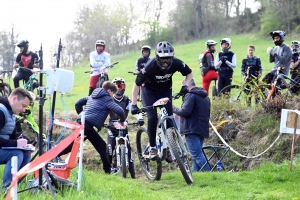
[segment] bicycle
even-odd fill
[[[128,125],[140,125],[137,123],[130,123],[124,122],[123,125],[117,120],[112,120],[112,125],[105,125],[106,128],[113,127],[119,131],[117,138],[116,136],[115,139],[116,143],[114,151],[112,152],[113,158],[113,166],[116,166],[117,168],[117,174],[120,170],[122,178],[126,178],[127,174],[127,170],[129,169],[128,150],[128,146],[129,142],[128,133],[127,134],[125,130],[126,130]]]
[[[279,94],[283,96],[286,96],[286,98],[291,97],[300,93],[300,80],[296,80],[290,78],[286,75],[282,73],[280,73],[281,69],[281,67],[278,67],[276,71],[276,77],[272,85],[271,91],[270,91],[266,100],[266,102],[269,102],[271,98]],[[286,79],[290,80],[290,83],[288,83],[287,84]],[[280,81],[280,85],[277,85],[278,81]],[[283,90],[288,91],[284,94]],[[299,79],[299,77],[297,78]]]
[[[23,88],[27,90],[28,91],[34,92],[35,89],[39,87],[39,82],[37,78],[37,74],[39,73],[39,70],[35,71],[31,69],[26,68],[19,66],[19,70],[28,70],[32,72],[33,74],[29,77],[28,81],[24,84],[23,83]]]
[[[12,91],[10,85],[4,82],[2,77],[1,79],[0,77],[0,95],[3,97],[8,97],[11,93]],[[7,74],[14,72],[11,70],[0,70],[0,75],[7,73],[9,73]]]
[[[187,184],[193,183],[193,178],[191,170],[188,161],[188,152],[185,145],[183,138],[181,136],[177,126],[175,122],[174,116],[168,116],[166,108],[166,104],[171,100],[166,97],[158,100],[151,106],[142,107],[139,112],[143,113],[151,109],[160,108],[159,120],[157,126],[156,146],[158,150],[158,158],[155,160],[151,160],[149,155],[149,151],[150,147],[149,142],[147,131],[144,127],[140,127],[137,132],[136,139],[138,156],[140,163],[142,169],[144,173],[149,180],[160,180],[162,173],[162,161],[167,157],[167,151],[169,148],[172,158],[176,160],[183,176]],[[170,119],[174,127],[166,129],[166,121]],[[181,95],[176,93],[171,99],[178,99]]]
[[[101,88],[103,83],[104,82],[109,80],[108,75],[105,71],[106,69],[111,68],[115,65],[119,63],[120,62],[116,62],[108,66],[102,67],[100,69],[89,71],[85,71],[85,73],[88,73],[93,74],[93,72],[99,72],[100,74],[99,80],[98,81],[96,85],[96,88]],[[91,67],[93,68],[92,65]]]
[[[267,97],[269,92],[268,92],[271,88],[271,84],[266,84],[253,75],[249,75],[250,70],[251,66],[248,66],[247,71],[247,75],[245,79],[245,82],[241,85],[229,85],[225,87],[219,92],[218,96],[220,97],[224,95],[226,97],[224,98],[229,98],[229,102],[232,103],[240,103],[242,102],[247,103],[248,106],[251,106],[251,99],[253,95],[255,98],[255,102],[257,103],[261,100],[259,99],[265,100]]]

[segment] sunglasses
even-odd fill
[[[125,90],[126,85],[124,84],[116,84],[118,89],[121,90]]]
[[[170,57],[162,57],[164,58],[159,58],[159,62],[162,64],[170,64],[172,60],[172,58]]]

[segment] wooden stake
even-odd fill
[[[298,113],[294,113],[296,114],[294,125],[294,131],[292,143],[291,155],[290,162],[290,171],[292,171],[293,160],[294,154],[294,146],[296,134],[297,126],[298,117]]]

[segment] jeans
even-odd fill
[[[186,136],[185,134],[186,143],[192,157],[192,170],[196,172],[198,172],[205,163],[207,161],[204,155],[203,156],[202,148],[204,140],[203,138],[196,134],[187,134]],[[204,168],[202,170],[206,171],[210,171],[211,169],[209,165],[207,163]]]
[[[13,80],[14,82],[14,87],[17,88],[19,87],[19,82],[20,80],[24,80],[25,82],[26,83],[27,83],[30,77],[33,73],[29,70],[23,69],[19,69],[19,70],[15,76]]]
[[[4,174],[3,176],[2,183],[4,187],[8,187],[10,184],[12,180],[11,167],[11,159],[13,156],[17,156],[18,160],[18,170],[19,170],[23,167],[30,162],[31,156],[31,154],[21,150],[6,150],[0,149],[0,164],[6,164],[5,168],[4,169]]]

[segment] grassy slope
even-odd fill
[[[256,46],[256,55],[261,58],[263,67],[263,75],[271,69],[272,69],[272,64],[268,62],[268,57],[266,50],[268,46],[273,46],[271,39],[265,40],[257,38],[253,35],[239,35],[230,37],[232,41],[232,51],[236,53],[237,59],[237,67],[235,70],[233,80],[234,83],[242,83],[241,72],[241,61],[247,54],[247,47],[250,43]],[[175,51],[175,56],[184,61],[193,70],[195,82],[201,87],[201,78],[198,63],[198,57],[201,52],[205,50],[205,40],[199,40],[183,45],[174,45]],[[141,56],[139,51],[120,56],[116,56],[112,57],[112,62],[119,61],[119,64],[109,70],[109,75],[110,79],[118,76],[124,78],[127,83],[126,95],[131,96],[131,89],[135,78],[136,77],[126,72],[135,70],[135,60]],[[81,97],[85,96],[88,92],[89,74],[83,73],[89,69],[87,62],[84,62],[77,67],[72,69],[75,74],[75,80],[74,87],[71,94],[66,94],[65,100],[69,109],[73,110],[75,101]],[[178,92],[181,86],[181,82],[183,78],[180,73],[176,73],[173,77],[173,93]],[[57,110],[64,110],[58,98],[56,106]],[[217,46],[217,52],[221,51],[219,43]],[[46,102],[45,109],[49,109],[49,103]],[[211,38],[217,41],[221,38]],[[154,50],[152,50],[151,56],[154,56]],[[181,104],[178,102],[174,104]]]
[[[71,190],[64,199],[132,199],[236,199],[292,199],[296,197],[300,198],[300,191],[298,193],[299,167],[295,167],[293,172],[288,172],[288,165],[286,162],[285,165],[277,166],[270,164],[249,172],[229,173],[194,173],[195,184],[188,186],[186,185],[179,171],[176,172],[164,173],[161,181],[149,181],[144,178],[134,180],[105,175],[102,173],[86,172],[87,178],[87,182],[84,186],[79,196],[75,190]],[[263,40],[252,35],[243,35],[241,36],[232,36],[232,51],[237,54],[237,68],[234,74],[234,82],[238,82],[242,81],[240,71],[242,58],[246,56],[248,44],[252,44],[256,46],[256,55],[261,57],[264,71],[264,74],[272,68],[272,64],[268,63],[268,57],[266,53],[267,46],[272,46],[272,40]],[[205,48],[205,40],[200,40],[184,45],[175,45],[175,52],[176,56],[186,62],[193,70],[196,83],[201,86],[201,78],[197,60],[198,56]],[[140,56],[140,52],[135,52],[122,56],[112,57],[112,62],[118,61],[121,62],[109,71],[110,78],[120,76],[126,79],[127,83],[127,89],[126,94],[130,95],[133,81],[135,77],[126,72],[134,70],[135,60]],[[82,72],[90,69],[86,63],[76,68],[72,69],[75,73],[75,81],[72,93],[64,96],[69,110],[73,110],[74,104],[77,99],[86,95],[88,91],[88,85],[89,75]],[[173,78],[174,84],[174,92],[179,91],[182,77],[178,72]],[[50,199],[48,195],[43,194],[29,199]],[[56,105],[57,110],[63,110],[63,107],[58,98]],[[45,110],[49,110],[49,102],[45,102]],[[28,199],[27,193],[24,193],[25,197],[21,199]],[[217,41],[221,38],[211,38]],[[217,52],[221,48],[218,44]],[[180,105],[180,100],[175,103]],[[154,51],[152,51],[152,56],[154,55]]]

